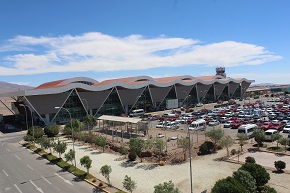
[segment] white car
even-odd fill
[[[283,133],[290,133],[289,130],[290,132],[290,125],[286,125],[283,129]]]
[[[220,124],[220,122],[216,120],[213,120],[209,122],[208,125],[211,126],[216,126]]]
[[[155,137],[159,138],[163,138],[165,136],[163,134],[159,134]]]
[[[177,140],[179,138],[177,136],[173,136],[169,138],[172,140]]]

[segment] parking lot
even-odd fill
[[[152,120],[148,123],[150,128],[148,134],[145,138],[152,137],[157,137],[164,138],[167,142],[168,149],[176,146],[176,139],[188,136],[187,127],[190,127],[191,123],[188,118],[183,118],[196,114],[206,108],[208,112],[194,118],[194,120],[201,119],[207,120],[207,124],[205,130],[190,130],[191,139],[193,143],[204,141],[206,139],[205,132],[214,129],[222,129],[226,135],[236,138],[238,132],[238,128],[240,125],[249,123],[256,124],[259,128],[263,128],[263,124],[270,123],[270,127],[263,130],[273,129],[276,123],[279,123],[278,131],[284,138],[288,138],[288,133],[282,131],[289,121],[288,114],[290,114],[290,106],[285,106],[286,100],[288,104],[288,98],[275,99],[262,97],[259,99],[253,99],[241,101],[235,100],[236,104],[215,108],[216,103],[208,104],[191,109],[191,112],[182,111],[181,109],[169,110],[157,112],[161,117],[170,114],[171,117],[175,112],[179,112],[174,120],[172,119],[168,122],[175,122],[179,126],[172,129],[166,126],[166,116],[163,121],[156,120]],[[216,121],[210,126],[209,122],[212,120]],[[252,138],[249,142],[253,142]],[[184,119],[187,121],[180,121]],[[271,117],[268,115],[274,115]],[[283,117],[278,117],[283,115]]]

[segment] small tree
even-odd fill
[[[253,176],[256,181],[256,186],[260,187],[265,185],[270,179],[270,175],[269,174],[266,170],[265,168],[258,164],[243,164],[239,169],[239,170],[243,170],[247,171]]]
[[[28,130],[27,135],[29,135],[33,137],[33,135],[35,139],[37,139],[43,137],[44,133],[44,130],[39,126],[32,126],[34,127],[30,127]]]
[[[54,124],[52,125],[48,125],[44,127],[44,131],[45,135],[47,135],[50,139],[50,137],[54,137],[58,135],[59,131],[59,126]]]
[[[265,132],[263,130],[256,128],[253,133],[254,138],[258,145],[258,150],[261,145],[262,147],[262,145],[265,140]]]
[[[50,149],[50,154],[52,152],[52,148],[53,148],[55,144],[52,138],[44,138],[42,142],[42,145],[44,149]]]
[[[248,156],[245,158],[245,163],[250,163],[255,164],[256,162],[254,157]]]
[[[55,144],[54,149],[59,155],[59,158],[61,158],[61,154],[62,154],[66,151],[67,147],[67,143],[65,142],[61,142],[59,141]]]
[[[285,152],[287,151],[287,145],[289,145],[290,144],[288,139],[284,138],[280,138],[278,141],[280,144],[284,146]]]
[[[102,147],[103,153],[105,151],[105,147],[107,143],[107,141],[106,137],[100,136],[96,136],[95,143],[96,145]]]
[[[160,158],[161,154],[164,150],[166,144],[165,143],[162,139],[157,138],[155,141],[154,145],[154,149],[158,152],[158,157],[160,162]]]
[[[137,186],[136,187],[136,182],[131,179],[131,177],[129,177],[126,175],[123,182],[123,187],[131,193],[134,191],[132,190],[135,190]]]
[[[246,143],[247,144],[248,137],[247,136],[245,133],[239,133],[238,132],[237,137],[239,141],[239,143],[241,150],[242,151],[243,151],[243,147]]]
[[[110,181],[110,174],[112,171],[112,170],[111,166],[107,165],[105,165],[101,167],[100,172],[108,181],[109,184],[111,184]]]
[[[177,140],[177,142],[178,148],[182,148],[183,149],[184,161],[186,160],[186,153],[189,149],[189,140],[191,139],[187,138],[181,138]],[[191,145],[192,147],[192,144]]]
[[[129,143],[130,143],[129,145],[130,151],[134,151],[140,159],[141,163],[142,161],[142,151],[145,146],[145,141],[143,139],[139,138],[131,138]]]
[[[83,122],[86,126],[87,124],[88,129],[90,128],[88,127],[93,127],[97,125],[96,119],[97,118],[89,114],[86,114],[86,115],[83,120]]]
[[[80,159],[80,164],[84,166],[87,170],[87,173],[89,173],[89,169],[91,168],[92,161],[89,156],[85,156]]]
[[[283,169],[287,168],[286,167],[286,163],[280,160],[279,161],[275,161],[274,163],[275,167],[278,172],[283,172]]]
[[[66,124],[63,131],[65,135],[72,135],[72,129],[75,134],[75,132],[79,132],[80,131],[81,123],[78,119],[72,118],[70,122]]]
[[[155,186],[154,187],[154,193],[180,193],[180,190],[177,188],[175,188],[173,183],[171,182],[173,181],[168,181],[170,182],[164,182],[163,184],[161,183]]]
[[[232,177],[228,177],[224,179],[222,179],[217,181],[212,189],[211,193],[245,193],[246,191],[245,187],[238,181],[234,178]]]
[[[277,147],[278,149],[279,139],[281,139],[283,136],[279,133],[274,133],[276,134],[272,134],[271,137],[272,142],[276,141],[277,143]]]
[[[220,141],[220,144],[221,146],[226,148],[227,152],[227,156],[229,156],[229,149],[234,143],[234,139],[233,139],[229,136],[223,136]]]
[[[256,192],[257,187],[256,186],[256,181],[250,173],[246,171],[242,170],[238,170],[233,173],[233,178],[235,179],[243,185],[249,193]]]
[[[75,151],[71,149],[70,148],[69,152],[64,155],[64,156],[66,160],[66,162],[69,162],[70,160],[71,164],[72,165],[73,165],[73,161],[75,157]]]
[[[209,131],[204,134],[208,137],[214,142],[215,148],[216,150],[217,144],[221,139],[224,135],[224,131],[221,129],[216,129]]]

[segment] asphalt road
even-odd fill
[[[73,175],[68,172],[62,170],[58,166],[50,164],[47,160],[34,153],[27,149],[19,145],[18,143],[23,137],[24,133],[10,133],[12,134],[7,134],[0,137],[0,193],[49,193],[53,192],[68,193],[93,193],[93,187],[85,182],[78,179]]]

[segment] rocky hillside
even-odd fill
[[[33,88],[33,87],[22,85],[13,84],[5,82],[1,82],[0,80],[0,93],[3,93],[16,91],[21,90],[25,90]]]

